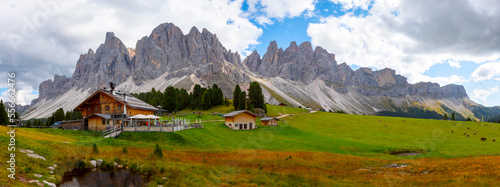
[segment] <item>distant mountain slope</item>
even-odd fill
[[[425,83],[409,84],[405,77],[396,74],[395,70],[385,69],[374,71],[368,68],[363,68],[353,71],[346,63],[338,64],[333,54],[318,46],[313,50],[309,41],[298,45],[293,41],[287,49],[278,48],[276,42],[271,42],[266,52],[262,57],[255,51],[241,61],[240,55],[224,48],[216,36],[204,28],[201,33],[195,26],[185,36],[180,29],[171,23],[164,23],[155,28],[149,36],[145,36],[137,42],[135,49],[128,48],[112,33],[106,33],[105,42],[98,47],[95,53],[91,49],[78,60],[75,71],[71,78],[55,75],[53,80],[48,80],[41,83],[39,89],[40,97],[33,101],[30,108],[23,113],[24,119],[46,117],[60,107],[66,111],[71,110],[92,92],[99,88],[104,87],[110,82],[118,83],[117,89],[123,92],[133,93],[150,91],[153,87],[157,90],[163,90],[168,86],[190,89],[197,83],[205,87],[216,83],[222,88],[225,96],[231,99],[234,86],[239,83],[246,90],[250,81],[257,81],[262,85],[266,101],[271,104],[283,103],[296,107],[301,106],[336,111],[340,110],[352,114],[366,114],[373,115],[383,111],[410,111],[413,107],[435,112],[441,115],[454,111],[466,118],[469,117],[479,119],[479,113],[490,109],[477,104],[469,99],[462,85],[447,85],[442,87],[435,83]]]

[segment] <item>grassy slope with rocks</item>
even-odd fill
[[[491,139],[500,137],[500,128],[493,123],[457,122],[434,120],[371,116],[363,116],[318,112],[310,114],[301,109],[275,106],[268,106],[270,117],[280,114],[292,114],[279,123],[279,126],[263,127],[247,131],[232,131],[220,121],[207,122],[204,129],[192,129],[171,133],[147,132],[125,132],[116,138],[104,139],[99,132],[52,129],[32,129],[20,128],[16,129],[16,143],[19,148],[31,150],[47,158],[44,160],[28,157],[24,153],[16,152],[17,180],[13,181],[5,177],[0,177],[0,185],[25,186],[18,180],[27,181],[37,178],[33,174],[42,174],[40,181],[45,180],[56,183],[60,182],[64,173],[78,166],[89,167],[88,160],[101,158],[107,162],[116,161],[136,171],[149,176],[151,186],[159,184],[180,186],[219,185],[276,185],[280,186],[345,185],[401,185],[405,184],[422,185],[485,185],[498,184],[500,177],[498,169],[500,165],[500,142],[491,142]],[[189,114],[183,117],[191,119],[211,120],[223,119],[219,116],[212,116],[210,112],[217,111],[226,113],[231,111],[231,107],[221,106],[205,112],[202,118]],[[405,151],[422,151],[421,155],[410,157],[404,157],[387,154]],[[163,158],[157,158],[152,153],[157,143],[163,151]],[[0,167],[7,168],[8,151],[4,151],[1,155],[2,161]],[[0,136],[1,143],[5,144],[10,138],[3,132]],[[392,168],[384,166],[395,163],[408,166],[402,168]],[[93,144],[97,145],[100,154],[91,154]],[[54,164],[58,165],[53,174],[46,168]],[[7,176],[7,170],[1,169],[0,175]],[[121,153],[123,147],[127,147],[128,153]],[[480,137],[488,137],[487,141],[480,141]],[[0,130],[6,132],[8,128],[1,126]],[[191,111],[182,111],[178,114],[191,113]],[[463,133],[469,133],[471,137],[466,137]]]

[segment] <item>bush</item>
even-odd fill
[[[84,160],[80,159],[78,159],[74,164],[74,168],[79,170],[83,170],[87,168],[87,165]]]
[[[161,149],[157,143],[156,146],[154,150],[154,155],[160,158],[164,157],[163,156],[162,150]]]
[[[114,168],[114,162],[110,160],[103,160],[101,166],[102,169],[106,170],[110,170]]]
[[[156,174],[157,172],[156,168],[148,164],[146,166],[145,164],[143,168],[142,166],[142,173],[147,176],[152,176]]]
[[[96,144],[94,142],[92,152],[94,154],[99,154],[99,152]]]
[[[134,163],[130,165],[129,169],[134,172],[139,172],[141,167],[140,164]]]
[[[124,148],[123,146],[121,153],[125,154],[129,153],[128,152],[126,145]]]

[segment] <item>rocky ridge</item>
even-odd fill
[[[61,105],[65,111],[70,110],[95,90],[106,86],[110,82],[114,82],[118,85],[117,89],[123,92],[145,92],[154,87],[158,90],[162,90],[169,86],[190,89],[195,83],[206,87],[216,83],[222,88],[225,95],[230,98],[235,84],[240,84],[244,90],[250,81],[257,81],[263,85],[266,99],[270,104],[286,103],[293,106],[308,106],[330,110],[342,110],[348,113],[363,114],[371,114],[383,110],[393,110],[416,103],[429,108],[440,108],[442,104],[466,116],[474,116],[464,102],[475,104],[468,97],[462,85],[447,85],[442,87],[435,83],[425,83],[409,84],[405,78],[389,68],[374,71],[369,68],[360,68],[354,71],[345,63],[338,64],[333,54],[318,46],[313,49],[310,41],[298,45],[294,41],[284,50],[278,47],[276,42],[272,41],[263,56],[254,51],[242,61],[240,55],[225,49],[216,36],[204,28],[201,32],[194,26],[187,35],[171,23],[164,23],[155,28],[150,35],[139,39],[134,49],[128,48],[112,32],[106,33],[105,42],[99,46],[95,52],[91,48],[78,59],[75,71],[71,78],[55,75],[54,79],[41,82],[39,89],[39,98],[33,101],[30,109],[23,114],[24,118],[46,117]],[[76,93],[79,98],[72,98]]]

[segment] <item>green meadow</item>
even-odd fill
[[[101,132],[51,129],[16,128],[16,147],[32,150],[37,154],[44,156],[46,160],[31,158],[17,150],[17,174],[25,183],[4,178],[9,172],[3,168],[0,172],[0,185],[24,186],[28,180],[37,179],[33,174],[43,174],[41,179],[57,183],[61,182],[64,173],[78,167],[88,168],[88,161],[99,158],[111,162],[117,162],[145,175],[151,180],[149,185],[154,186],[159,184],[179,186],[206,185],[214,186],[237,185],[251,185],[306,186],[317,184],[321,186],[340,185],[387,185],[388,177],[397,185],[413,184],[418,185],[455,185],[470,184],[481,185],[498,184],[500,176],[498,172],[500,151],[500,143],[491,141],[500,138],[500,127],[495,123],[486,123],[353,115],[323,112],[309,113],[303,109],[268,105],[268,116],[291,114],[281,119],[278,126],[261,126],[258,120],[258,129],[243,131],[232,131],[223,124],[222,117],[211,113],[216,112],[226,113],[231,111],[231,106],[221,106],[210,111],[203,111],[202,118],[188,110],[176,113],[182,118],[206,121],[203,129],[190,129],[177,132],[123,132],[116,138],[103,139]],[[404,163],[409,166],[402,169],[389,169],[383,166],[392,163]],[[0,167],[5,168],[10,152],[2,150]],[[151,153],[157,143],[163,151],[164,157],[158,158]],[[7,134],[1,133],[0,137],[1,145],[9,141]],[[54,164],[59,165],[52,175],[46,168]],[[432,175],[422,178],[421,173],[433,171]],[[94,144],[99,148],[98,154],[91,151]],[[412,156],[396,156],[402,153],[416,153]],[[1,130],[6,132],[9,128],[1,126]],[[126,146],[128,153],[121,152]],[[482,136],[488,139],[481,142]],[[168,181],[162,180],[167,175]],[[137,169],[137,165],[145,166]]]

